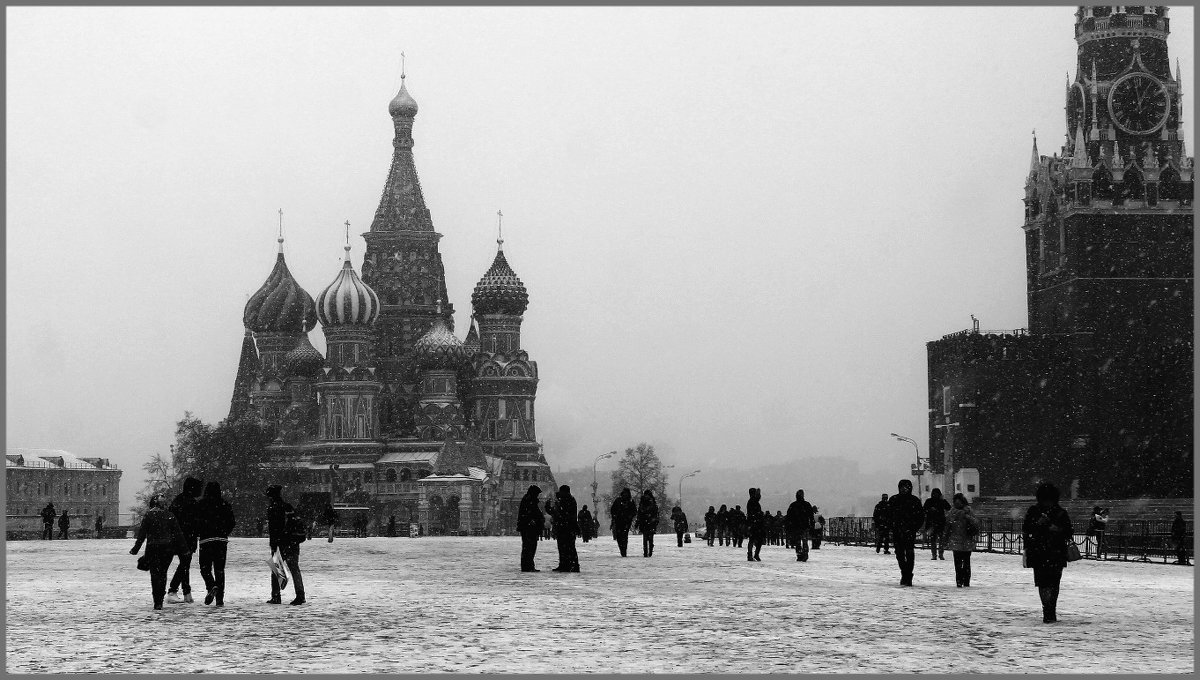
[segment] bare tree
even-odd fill
[[[612,486],[610,492],[603,496],[603,502],[608,506],[624,488],[628,488],[637,503],[643,491],[649,489],[653,494],[660,509],[668,510],[675,501],[666,494],[667,480],[661,461],[655,453],[653,445],[643,442],[634,447],[627,448],[618,463],[618,468],[611,473]],[[660,516],[665,517],[670,514],[660,512]]]
[[[172,462],[159,453],[155,453],[151,460],[143,464],[142,469],[147,473],[146,486],[135,494],[136,504],[129,508],[133,516],[133,524],[139,524],[147,508],[150,498],[157,494],[162,495],[165,499],[169,497],[174,482],[176,478]]]

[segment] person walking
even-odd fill
[[[191,556],[197,552],[197,512],[198,498],[203,486],[201,480],[189,476],[185,479],[183,489],[172,502],[169,509],[179,523],[189,547],[186,558],[181,558],[172,577],[167,594],[167,603],[193,603],[190,582]],[[183,592],[183,600],[179,599],[179,590]]]
[[[584,505],[578,514],[578,523],[580,535],[585,544],[592,538],[592,516],[587,505]]]
[[[540,487],[532,484],[518,506],[517,528],[522,540],[521,561],[521,572],[541,572],[535,568],[534,559],[544,525],[544,516],[539,503]]]
[[[40,514],[44,525],[42,539],[45,540],[53,540],[54,526],[57,514],[52,502],[48,502],[48,504],[41,510]]]
[[[1187,526],[1181,511],[1176,511],[1174,519],[1171,526],[1171,537],[1175,547],[1177,560],[1173,564],[1182,565],[1188,565],[1187,544],[1186,540],[1187,530]]]
[[[716,513],[716,528],[718,535],[718,545],[724,546],[729,544],[730,539],[729,522],[729,511],[724,503]]]
[[[293,506],[282,498],[282,485],[270,485],[264,494],[270,499],[267,511],[267,525],[269,545],[273,555],[277,550],[291,575],[295,596],[290,605],[301,605],[305,603],[305,590],[299,563],[300,548],[298,535],[290,530],[289,524],[294,521],[295,513]],[[271,576],[271,596],[267,604],[282,604],[279,580],[273,570]]]
[[[731,527],[732,539],[734,547],[741,548],[744,541],[744,535],[746,520],[746,515],[742,510],[740,505],[735,505],[735,509],[731,511]]]
[[[688,529],[688,524],[686,515],[679,506],[673,506],[671,513],[671,519],[673,524],[673,528],[677,537],[677,547],[683,547],[684,543],[683,538]]]
[[[980,524],[963,493],[956,493],[953,498],[952,509],[946,513],[942,539],[942,544],[949,547],[953,556],[957,587],[969,587],[971,575],[970,555],[975,549],[980,530]]]
[[[65,540],[69,538],[70,517],[69,514],[68,509],[64,508],[58,519],[58,524],[60,531],[60,538]]]
[[[144,542],[147,550],[144,558],[149,564],[153,605],[155,610],[162,610],[167,583],[167,575],[172,557],[178,555],[183,560],[189,548],[176,518],[163,507],[163,498],[156,493],[148,500],[148,508],[137,531],[135,544],[130,551],[130,555],[137,555]]]
[[[1044,482],[1036,488],[1035,496],[1037,503],[1029,508],[1023,523],[1023,536],[1027,565],[1034,570],[1034,580],[1042,603],[1044,624],[1057,622],[1056,609],[1062,573],[1067,563],[1067,542],[1071,540],[1072,526],[1068,513],[1059,505],[1060,492],[1053,483]]]
[[[812,505],[814,515],[812,533],[812,550],[819,550],[822,541],[825,524],[825,518],[820,512],[818,506]]]
[[[921,502],[912,493],[913,486],[911,480],[903,479],[898,482],[898,493],[889,499],[889,515],[893,546],[901,573],[900,586],[912,586],[915,555],[915,544],[916,536],[923,526],[924,514]]]
[[[222,607],[225,589],[225,569],[229,536],[236,524],[233,508],[222,496],[220,484],[214,481],[206,484],[203,497],[198,504],[197,541],[199,553],[198,558],[199,570],[206,587],[205,606],[215,602],[217,607]]]
[[[102,535],[104,519],[102,515],[97,514],[95,520],[94,526],[95,532],[95,538],[102,538]]]
[[[787,546],[786,535],[783,512],[778,510],[771,520],[775,535],[774,545]]]
[[[553,517],[555,536],[558,544],[559,564],[553,571],[560,572],[579,572],[580,568],[574,539],[580,530],[578,522],[577,503],[571,494],[569,485],[561,485],[556,496],[557,502],[553,505],[554,513]]]
[[[880,502],[874,507],[873,516],[873,521],[876,539],[875,546],[876,553],[879,554],[881,545],[883,549],[883,554],[890,554],[889,548],[890,532],[890,509],[888,503],[888,494],[884,493]]]
[[[944,559],[944,546],[942,542],[942,535],[944,531],[947,511],[951,509],[950,504],[943,498],[941,490],[935,487],[931,492],[931,497],[924,502],[925,522],[925,531],[929,541],[932,560]]]
[[[813,517],[813,507],[804,499],[804,490],[796,490],[795,499],[789,506],[784,519],[785,530],[788,534],[788,540],[794,549],[799,562],[807,562],[809,554],[808,536]]]
[[[396,525],[396,520],[395,515],[390,515],[387,525],[387,537],[395,537]]]
[[[328,535],[327,542],[333,542],[335,529],[338,526],[339,518],[338,514],[331,503],[326,503],[322,512],[322,522],[328,527]],[[262,531],[262,526],[260,521],[258,533],[261,537]]]
[[[1104,540],[1107,524],[1109,520],[1109,510],[1105,509],[1100,506],[1094,506],[1087,533],[1088,536],[1094,536],[1096,544],[1096,553],[1098,560],[1106,552],[1106,548]]]
[[[717,529],[717,515],[714,506],[709,506],[708,510],[704,516],[706,534],[705,538],[708,546],[713,546]]]
[[[748,540],[747,549],[747,561],[761,561],[759,553],[765,540],[765,516],[760,504],[761,492],[758,488],[750,488],[746,514],[747,536]]]
[[[637,509],[632,499],[631,493],[628,488],[623,488],[617,498],[610,507],[610,514],[613,536],[618,546],[621,557],[627,557],[628,535],[637,515]]]
[[[647,558],[652,556],[654,545],[654,536],[657,530],[660,518],[657,504],[651,491],[647,489],[643,492],[637,512],[637,525],[643,539],[643,556]]]

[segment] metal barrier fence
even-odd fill
[[[1075,527],[1073,537],[1085,559],[1094,559],[1168,563],[1174,561],[1177,555],[1176,545],[1170,534],[1171,522],[1152,520],[1115,520],[1110,522],[1103,536],[1089,536],[1079,527]],[[977,542],[977,551],[1019,555],[1023,550],[1022,520],[982,518],[980,536]],[[828,520],[825,541],[836,544],[873,547],[877,542],[873,518],[835,517]],[[1193,525],[1189,521],[1184,541],[1187,558],[1193,559]],[[918,533],[918,548],[929,548],[927,539]]]

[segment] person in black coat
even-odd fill
[[[747,561],[761,561],[759,553],[765,540],[765,516],[760,504],[761,492],[758,488],[750,488],[746,514],[747,522],[747,536],[749,540],[747,546]]]
[[[559,564],[553,571],[560,572],[579,572],[580,568],[574,539],[579,532],[577,505],[568,485],[561,485],[556,496],[556,502],[553,506],[553,516],[555,536],[558,544]]]
[[[43,540],[52,540],[53,536],[55,519],[57,515],[53,503],[49,502],[42,510],[40,514],[43,522],[44,528],[42,536]]]
[[[718,545],[729,545],[730,536],[729,525],[729,511],[724,503],[716,513],[716,530],[718,533]]]
[[[583,542],[586,543],[592,538],[592,530],[593,526],[592,517],[587,505],[584,505],[578,514],[578,524],[581,537]]]
[[[520,502],[517,519],[517,528],[522,540],[521,567],[521,572],[540,572],[534,565],[534,559],[537,549],[537,545],[543,531],[545,519],[539,503],[540,487],[536,485],[531,485]]]
[[[735,547],[739,548],[743,546],[746,516],[742,510],[740,505],[735,505],[734,509],[730,511],[729,517],[730,521],[732,542]]]
[[[710,506],[704,517],[705,524],[707,545],[711,547],[714,543],[715,534],[717,530],[717,515],[714,506]]]
[[[807,561],[809,555],[808,538],[813,516],[813,507],[804,499],[804,490],[797,490],[794,501],[789,505],[787,513],[784,517],[784,526],[789,538],[788,539],[795,551],[798,561],[803,562]]]
[[[637,512],[637,522],[638,528],[643,538],[643,556],[647,558],[652,556],[654,545],[654,537],[660,520],[658,507],[651,491],[647,489],[643,493]]]
[[[63,512],[59,515],[58,524],[60,531],[60,538],[66,540],[69,536],[70,517],[68,509],[64,508]]]
[[[153,604],[155,610],[161,610],[167,585],[167,573],[173,556],[178,555],[182,559],[186,556],[189,547],[177,520],[169,511],[163,508],[163,498],[155,493],[148,501],[148,508],[137,531],[136,541],[129,554],[136,555],[145,541],[146,551],[145,559],[149,562]]]
[[[884,493],[881,500],[874,508],[873,515],[873,524],[876,537],[875,548],[878,555],[881,545],[883,549],[883,554],[890,554],[889,546],[890,544],[890,509],[888,503],[888,494]]]
[[[617,542],[621,557],[627,556],[628,535],[637,514],[637,509],[632,499],[631,491],[624,487],[610,508],[611,525],[614,539]]]
[[[1176,511],[1174,519],[1171,526],[1171,538],[1175,546],[1176,555],[1177,559],[1174,564],[1183,565],[1189,565],[1187,550],[1187,525],[1184,519],[1181,511]]]
[[[925,514],[924,523],[924,530],[928,538],[932,560],[944,559],[944,539],[943,535],[946,521],[946,512],[951,509],[950,503],[944,498],[939,488],[933,488],[930,498],[925,501],[923,508]]]
[[[166,600],[170,603],[192,603],[190,579],[191,556],[197,551],[197,512],[198,498],[203,486],[201,480],[188,476],[184,482],[183,490],[172,502],[169,509],[179,523],[189,548],[187,558],[181,558],[170,583]],[[179,599],[178,592],[182,588],[183,600]]]
[[[207,593],[203,604],[211,604],[215,601],[218,607],[222,607],[225,588],[225,568],[229,536],[236,524],[233,508],[222,496],[219,482],[207,482],[203,498],[199,501],[197,511],[198,516],[197,531],[199,553],[198,560],[200,572],[205,584]]]
[[[677,547],[683,547],[684,542],[683,538],[688,529],[688,522],[685,514],[679,506],[674,506],[672,510],[671,517],[674,530],[677,536]]]
[[[888,502],[891,534],[897,561],[901,574],[900,586],[912,586],[916,537],[924,522],[924,512],[920,500],[912,494],[913,483],[907,479],[901,479],[898,484],[899,493],[891,497]]]
[[[1044,481],[1036,488],[1035,496],[1037,503],[1028,509],[1023,525],[1023,536],[1027,566],[1034,570],[1034,581],[1038,589],[1043,609],[1043,623],[1056,623],[1056,608],[1062,572],[1067,563],[1067,544],[1072,538],[1072,525],[1068,514],[1059,504],[1060,495],[1056,485]]]
[[[98,514],[95,519],[94,527],[95,529],[95,538],[102,538],[103,526],[104,520],[103,516]]]
[[[267,515],[269,546],[273,554],[277,549],[291,575],[294,589],[295,597],[290,604],[299,605],[306,603],[304,585],[299,565],[299,541],[296,536],[288,531],[288,521],[294,514],[294,507],[282,499],[282,487],[278,485],[270,485],[265,493],[269,500]],[[271,576],[271,598],[266,602],[270,604],[281,604],[280,583],[273,570]]]

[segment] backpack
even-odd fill
[[[287,538],[296,543],[304,542],[307,538],[307,533],[303,521],[295,511],[289,507],[285,512],[285,516],[284,533]]]

